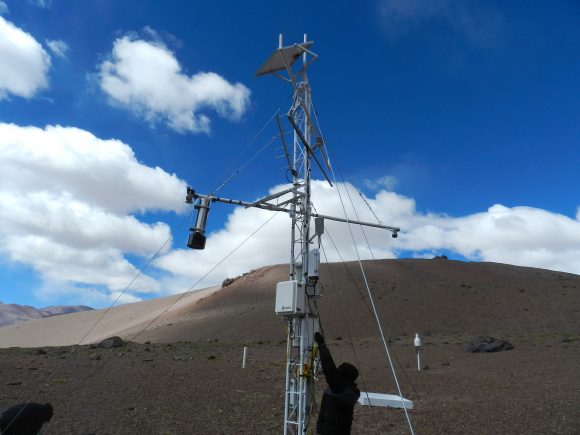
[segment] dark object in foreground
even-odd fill
[[[118,336],[114,336],[105,339],[101,341],[98,345],[98,347],[103,348],[117,348],[121,347],[125,345],[125,341],[121,338]]]
[[[49,403],[42,404],[30,402],[16,405],[4,411],[0,417],[0,431],[2,435],[37,435],[40,431],[44,423],[50,421],[53,415],[53,406]]]
[[[480,336],[473,338],[471,342],[466,349],[467,352],[474,353],[497,352],[510,350],[514,348],[512,344],[505,340],[497,339],[493,337],[489,336]]]
[[[337,368],[321,334],[316,332],[314,338],[318,346],[322,366],[328,386],[325,390],[322,398],[319,415],[316,428],[318,433],[324,435],[350,435],[353,418],[354,407],[360,396],[360,392],[355,382],[358,377],[358,371],[356,367],[348,363],[343,363]]]

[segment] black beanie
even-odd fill
[[[358,378],[359,373],[356,367],[353,365],[345,362],[341,364],[338,368],[338,369],[343,376],[347,379],[353,382]]]

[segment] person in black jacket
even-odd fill
[[[9,408],[0,415],[0,434],[5,435],[37,435],[40,431],[44,423],[51,420],[53,413],[53,408],[50,403],[42,404],[30,402],[13,406]]]
[[[317,433],[323,435],[347,435],[351,433],[354,407],[360,396],[360,392],[355,382],[358,377],[358,371],[356,367],[348,363],[343,363],[337,368],[322,335],[318,332],[314,334],[314,339],[318,345],[320,359],[328,386],[325,390],[323,394],[317,425]]]

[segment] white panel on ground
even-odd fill
[[[413,402],[407,399],[401,398],[400,396],[396,395],[377,393],[366,392],[362,392],[358,401],[361,405],[366,406],[384,407],[399,408],[413,409]]]

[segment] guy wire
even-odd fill
[[[332,271],[332,269],[325,251],[323,243],[319,246],[321,246],[323,253],[328,269],[333,288],[335,289],[341,315],[343,319],[343,323],[345,326],[349,341],[352,352],[357,365],[357,367],[361,367],[351,334],[350,329],[347,322],[344,310],[341,299],[339,294],[336,290],[336,285]],[[378,435],[380,432],[377,421],[375,418],[375,412],[368,397],[368,390],[366,382],[362,370],[361,370],[359,374],[362,382],[361,383],[364,389],[367,390],[367,399],[369,402],[371,412],[377,433]],[[333,244],[340,257],[340,254],[336,246],[333,241]],[[343,260],[343,264],[346,268],[346,265]],[[363,298],[363,300],[366,305],[366,301]]]
[[[178,298],[171,303],[157,316],[149,322],[130,339],[126,341],[132,342],[144,331],[149,327],[163,315],[180,300],[187,295],[204,279],[249,240],[276,216],[279,212],[275,211],[272,216],[263,223],[247,237],[200,278],[184,293]],[[113,307],[120,298],[137,279],[154,259],[161,251],[171,238],[170,236],[160,247],[149,259],[136,275],[116,299],[97,320],[90,329],[81,339],[79,342],[72,346],[71,350],[51,372],[40,385],[46,384],[48,380],[61,370],[64,364],[76,351],[82,342]],[[26,403],[29,404],[36,398],[41,390],[41,386]],[[89,379],[95,374],[93,373],[83,378],[79,384],[79,388]],[[12,422],[16,420],[20,414],[25,410],[24,406],[5,429],[9,427]]]

